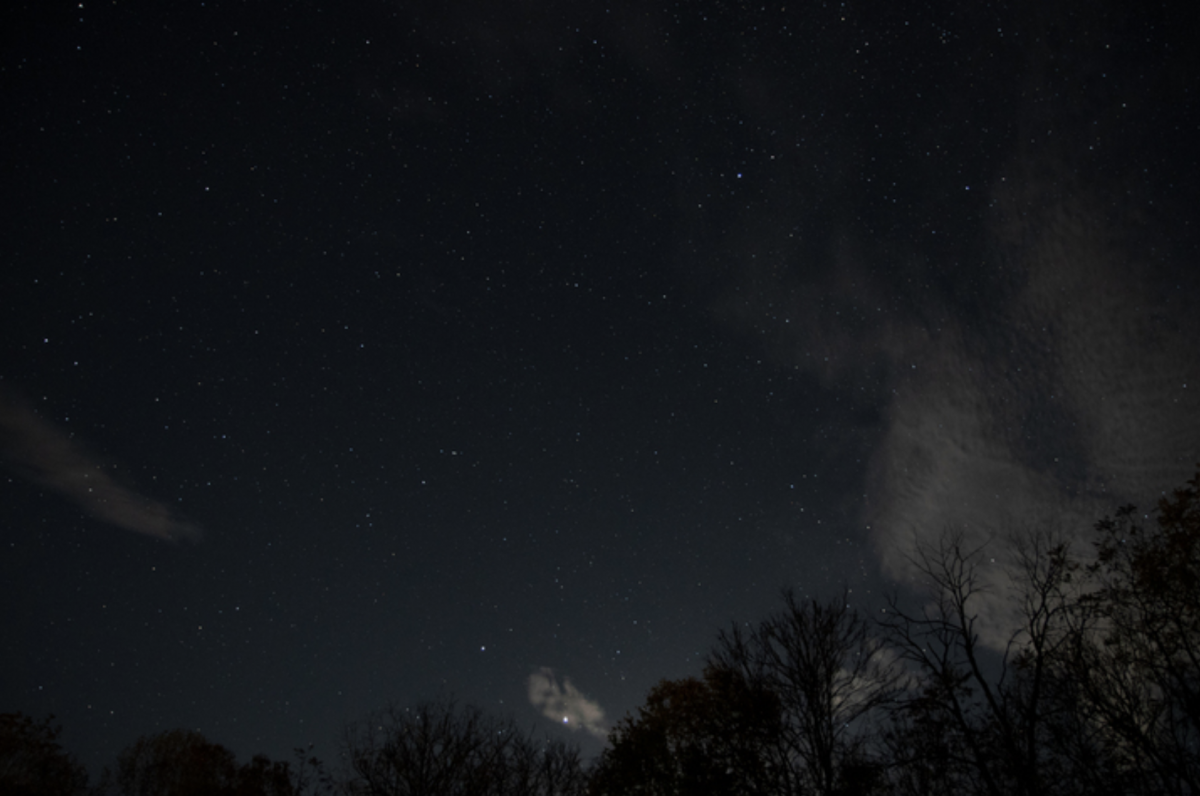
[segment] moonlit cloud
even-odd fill
[[[528,691],[530,703],[548,718],[572,730],[583,730],[602,740],[606,739],[607,731],[604,724],[605,714],[599,704],[583,695],[566,676],[560,682],[553,669],[544,666],[528,678]]]
[[[1200,451],[1200,396],[1195,389],[1200,368],[1190,343],[1198,332],[1181,296],[1160,289],[1155,269],[1133,245],[1134,232],[1114,225],[1103,211],[1103,198],[1078,185],[1076,193],[1040,203],[1037,214],[1019,212],[1040,196],[1054,196],[1050,185],[1030,182],[1015,190],[1006,186],[996,192],[995,245],[1019,276],[1021,286],[995,308],[995,318],[970,347],[957,342],[971,334],[965,329],[920,352],[918,371],[895,381],[885,430],[873,460],[876,489],[869,511],[886,569],[896,576],[905,572],[903,535],[925,537],[946,527],[989,529],[1035,524],[1054,514],[1057,521],[1080,531],[1124,502],[1147,503],[1163,490],[1183,484]]]
[[[11,393],[0,391],[0,458],[9,469],[25,479],[55,492],[71,500],[92,516],[117,527],[171,541],[199,541],[203,532],[198,526],[181,517],[165,504],[146,497],[116,481],[110,471],[69,435],[41,417]]]
[[[1200,458],[1200,359],[1194,350],[1200,327],[1194,312],[1186,249],[1173,250],[1167,221],[1123,208],[1124,182],[1081,179],[1065,154],[1049,151],[1014,153],[991,188],[978,244],[967,250],[981,261],[968,267],[936,261],[916,244],[909,253],[848,231],[833,244],[821,266],[812,268],[785,242],[754,233],[730,239],[723,257],[741,266],[712,309],[724,322],[756,338],[777,366],[814,375],[820,385],[845,399],[871,405],[880,421],[857,432],[870,441],[861,518],[886,575],[899,582],[915,582],[914,549],[953,529],[972,547],[1039,525],[1077,538],[1119,506],[1131,502],[1150,509],[1159,493],[1183,485]],[[991,566],[982,575],[993,594],[1005,594],[1006,570]],[[984,597],[979,612],[1004,622]]]

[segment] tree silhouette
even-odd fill
[[[889,736],[892,785],[900,793],[1026,794],[1194,794],[1200,791],[1200,475],[1159,503],[1156,522],[1147,528],[1131,505],[1097,524],[1094,560],[1080,560],[1053,530],[1035,530],[1012,538],[1009,548],[1014,565],[1005,584],[1016,624],[1000,652],[981,644],[982,550],[966,548],[961,535],[946,534],[933,546],[921,548],[913,561],[934,591],[933,600],[919,611],[903,611],[894,599],[882,623],[891,643],[918,674],[918,685],[897,713]],[[992,593],[988,600],[1003,600],[1004,594]]]
[[[753,690],[772,693],[780,705],[780,733],[768,749],[772,765],[780,774],[780,793],[833,795],[871,792],[878,783],[884,761],[878,758],[880,729],[903,681],[890,653],[872,633],[873,625],[849,606],[845,592],[826,601],[798,599],[791,589],[783,591],[784,608],[754,626],[735,626],[721,634],[710,658],[713,666],[738,673]]]
[[[626,716],[610,734],[610,746],[604,751],[591,776],[591,794],[602,794],[762,794],[778,792],[779,776],[766,752],[780,733],[781,705],[773,693],[754,689],[734,671],[709,666],[701,679],[664,680],[652,689],[636,718]]]
[[[736,627],[721,633],[702,680],[665,681],[655,688],[636,718],[627,718],[618,726],[595,774],[597,793],[677,794],[681,793],[868,794],[881,785],[883,764],[876,741],[884,711],[894,698],[901,679],[886,651],[871,634],[871,625],[847,605],[844,593],[826,602],[798,599],[792,590],[783,592],[784,608],[756,625]]]
[[[70,796],[85,793],[89,776],[83,766],[57,743],[61,728],[52,725],[53,716],[39,722],[20,713],[0,713],[0,793],[12,796]]]
[[[340,779],[341,790],[354,796],[567,796],[584,793],[585,779],[577,747],[559,742],[542,741],[520,731],[512,721],[490,717],[474,706],[459,706],[452,698],[446,698],[406,708],[393,705],[345,727],[341,750],[343,769]]]
[[[248,764],[238,766],[235,755],[223,746],[208,741],[198,731],[172,730],[139,739],[119,753],[115,771],[106,771],[102,787],[105,791],[125,796],[292,796],[295,792],[287,763],[271,761],[263,756],[257,756]]]
[[[897,714],[898,726],[892,731],[893,755],[910,768],[900,773],[900,780],[932,787],[941,773],[938,790],[1038,796],[1060,777],[1061,766],[1049,741],[1052,709],[1048,686],[1054,661],[1067,644],[1071,601],[1069,585],[1077,565],[1068,558],[1066,544],[1052,533],[1036,529],[1010,538],[1014,566],[1008,573],[1016,623],[999,655],[980,641],[980,617],[986,588],[980,575],[984,547],[968,548],[961,533],[946,533],[932,546],[920,546],[913,561],[933,592],[933,600],[918,612],[902,610],[894,598],[881,622],[894,648],[919,674],[914,694]]]
[[[1071,654],[1059,660],[1058,679],[1073,696],[1075,707],[1118,769],[1143,793],[1200,794],[1200,494],[1200,472],[1185,487],[1159,500],[1156,522],[1147,528],[1130,505],[1098,523],[1097,560],[1088,569],[1088,589],[1078,600],[1074,610],[1080,630],[1072,638]]]

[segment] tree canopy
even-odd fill
[[[58,743],[58,738],[62,729],[52,724],[53,716],[39,722],[20,713],[0,713],[0,792],[14,796],[72,796],[86,792],[88,776],[84,767]]]

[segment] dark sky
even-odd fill
[[[1200,457],[1197,99],[1196,19],[1169,16],[1165,4],[470,2],[84,2],[33,2],[3,13],[0,311],[0,710],[59,716],[69,746],[96,767],[141,734],[187,726],[240,752],[280,755],[313,741],[327,758],[342,724],[392,700],[407,704],[447,691],[598,750],[602,734],[660,678],[696,673],[719,627],[773,610],[781,586],[824,597],[847,585],[863,607],[909,581],[904,552],[949,525],[985,536],[1034,521],[1081,529],[1112,508],[1182,484]]]

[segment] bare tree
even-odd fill
[[[782,793],[809,794],[868,793],[875,787],[883,766],[876,743],[885,712],[901,687],[901,676],[889,652],[872,633],[872,625],[848,605],[846,593],[827,601],[799,600],[791,589],[783,591],[784,608],[756,625],[736,626],[720,634],[716,648],[709,658],[712,667],[737,673],[754,690],[773,694],[778,701],[780,714],[778,738],[764,751],[779,774]]]
[[[986,546],[968,547],[961,532],[947,532],[932,546],[919,546],[913,562],[933,596],[919,611],[904,610],[893,597],[881,623],[892,645],[917,674],[917,683],[898,715],[900,725],[893,733],[894,776],[922,789],[983,793],[993,796],[1016,793],[1033,796],[1051,792],[1050,783],[1060,783],[1063,771],[1050,740],[1056,707],[1048,691],[1054,664],[1070,639],[1071,582],[1079,566],[1070,559],[1066,542],[1049,532],[1033,530],[1012,536],[1008,550],[1013,554],[1003,577],[984,580],[981,571]],[[1011,607],[1012,628],[982,627],[981,613],[986,603],[1001,617]],[[985,629],[992,638],[1006,638],[1001,649],[986,645],[980,639]],[[928,779],[941,773],[943,779],[936,787]],[[987,556],[988,566],[1006,566]],[[993,589],[1006,589],[1008,593],[989,593],[989,583]]]
[[[471,706],[459,706],[452,698],[445,698],[411,707],[390,706],[344,728],[342,747],[341,789],[354,796],[460,796],[570,796],[584,792],[585,780],[577,747],[559,742],[543,741],[521,732],[511,720],[496,719]]]

